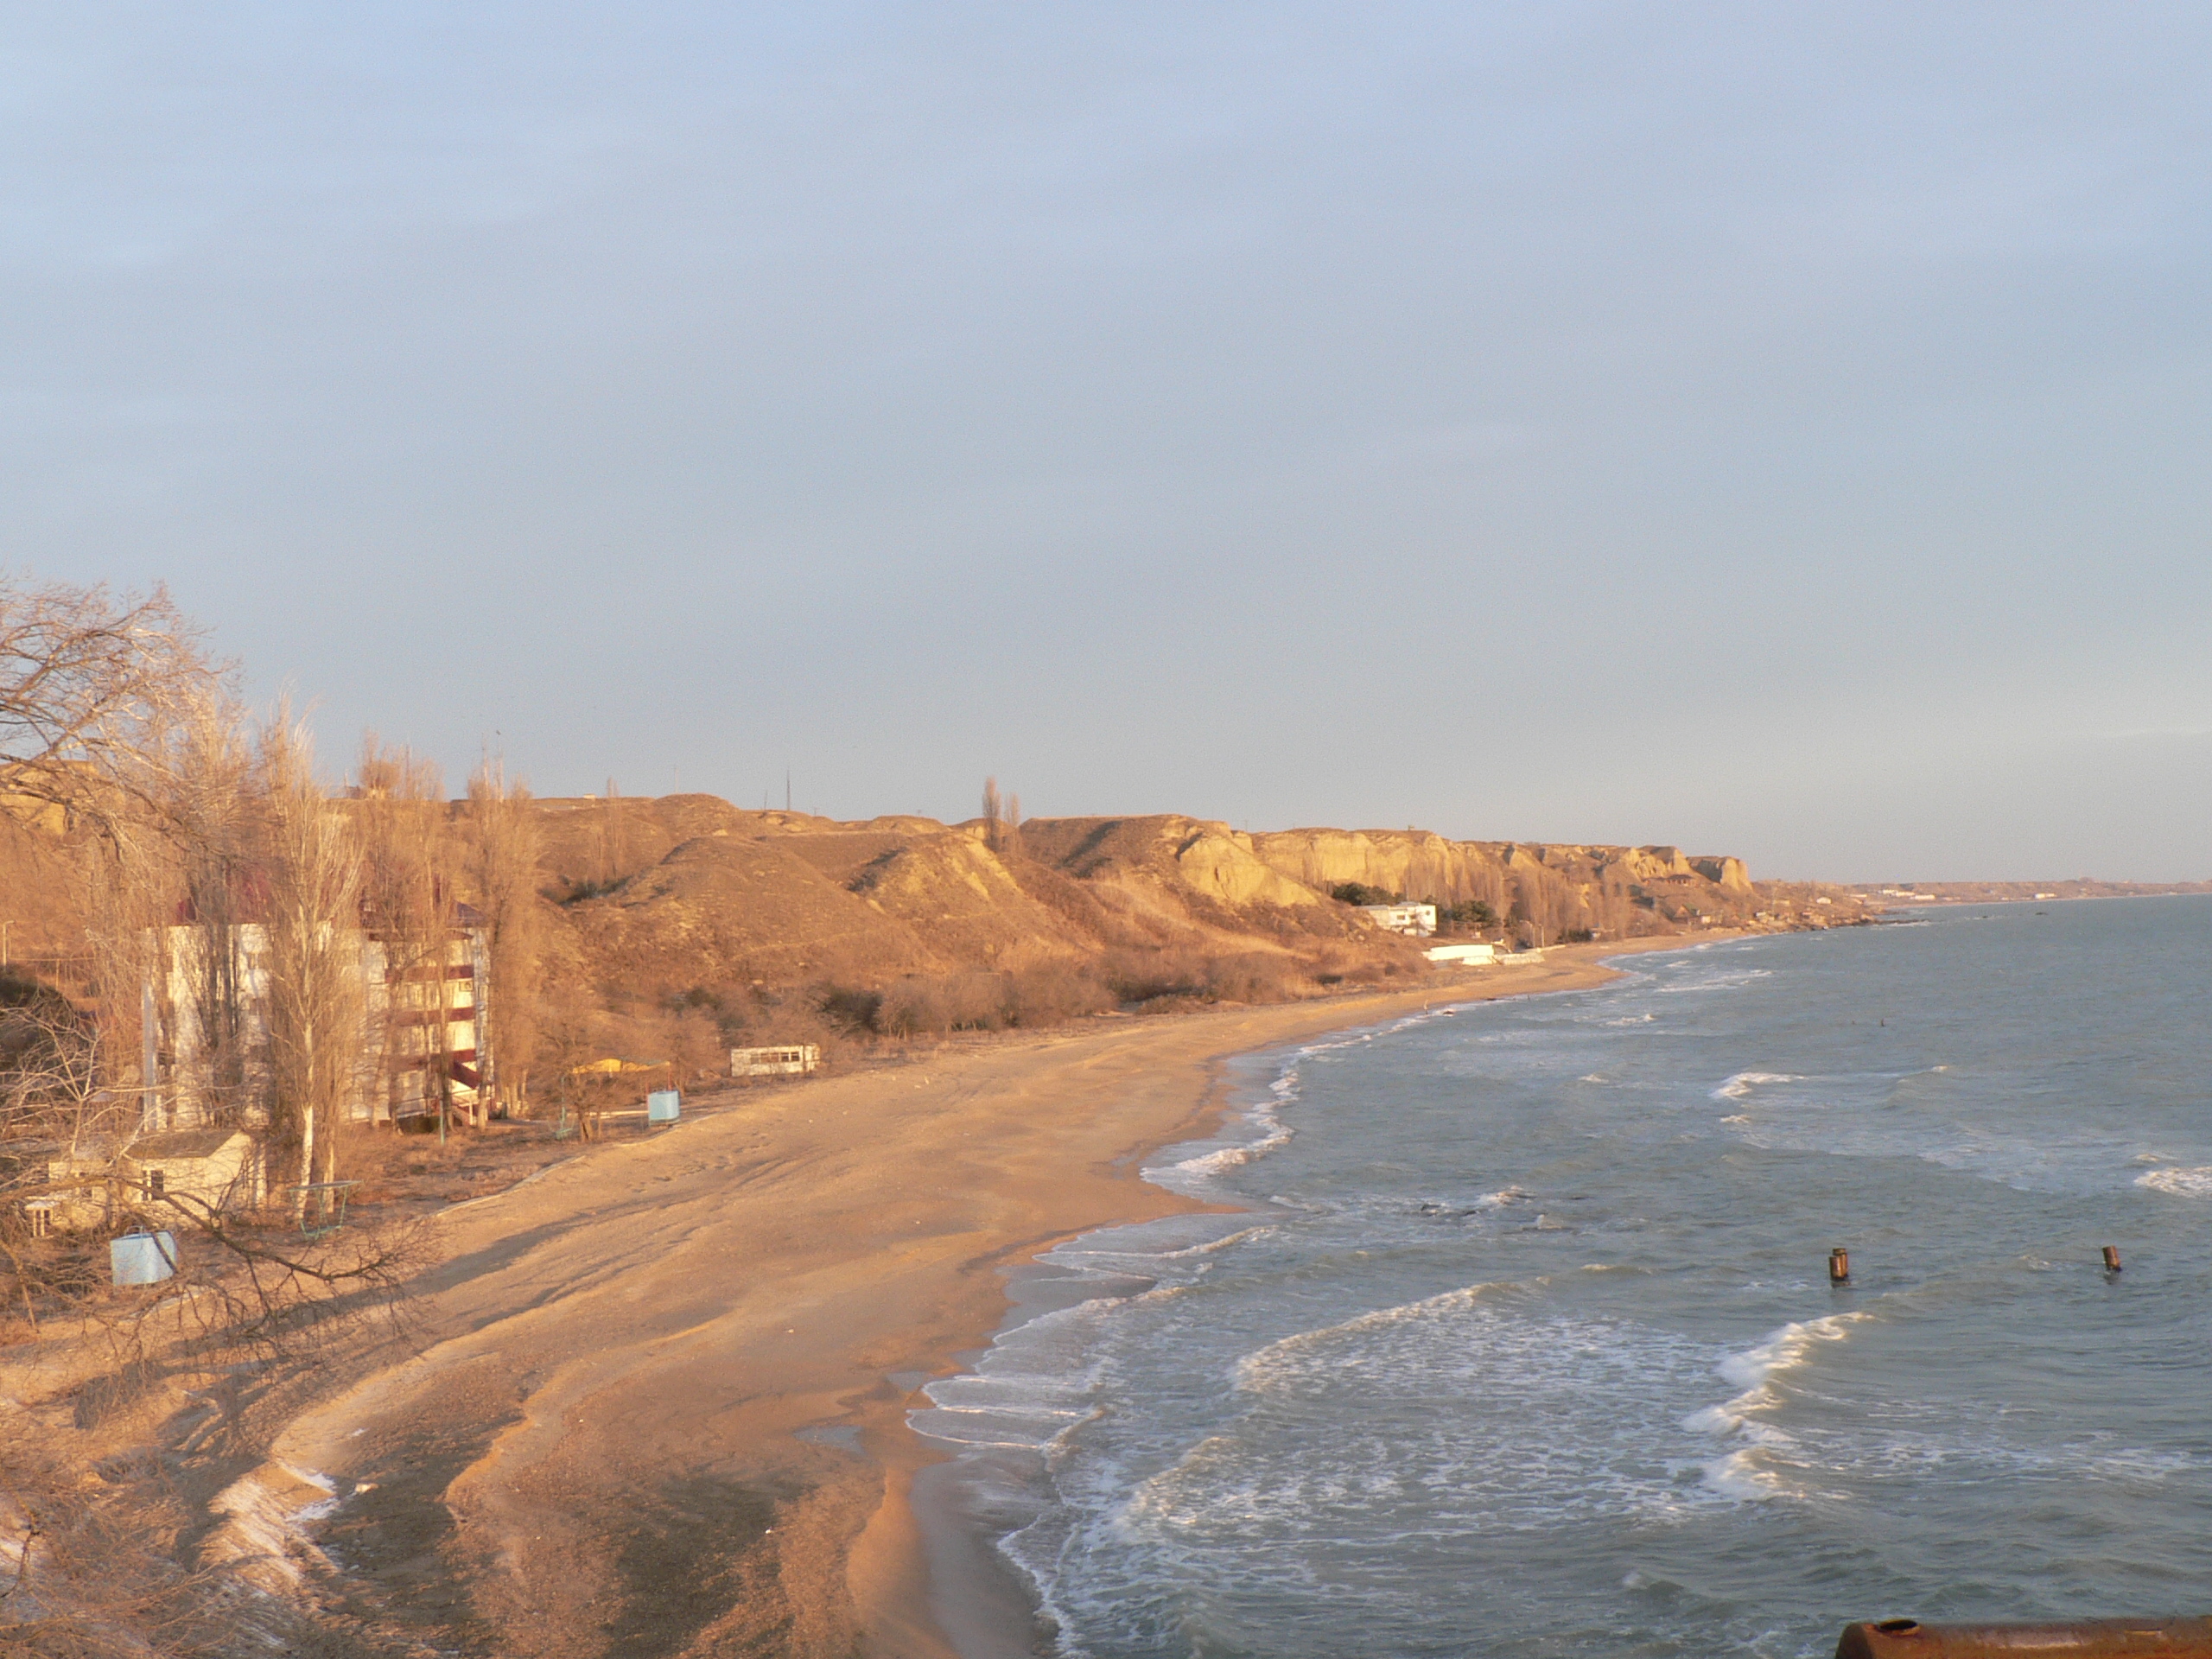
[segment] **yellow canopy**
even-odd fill
[[[665,1068],[670,1062],[636,1062],[610,1057],[582,1064],[569,1068],[568,1074],[572,1077],[591,1075],[615,1075],[630,1072],[655,1071]]]

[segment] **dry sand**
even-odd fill
[[[363,1484],[321,1529],[345,1572],[326,1608],[334,1635],[381,1632],[406,1646],[550,1659],[613,1654],[834,1653],[913,1659],[983,1647],[1020,1650],[1022,1612],[983,1548],[917,1521],[914,1477],[939,1456],[905,1426],[915,1389],[986,1343],[1007,1311],[1002,1269],[1096,1226],[1194,1207],[1139,1178],[1143,1154],[1199,1130],[1221,1104],[1220,1063],[1232,1055],[1437,1004],[1588,987],[1611,976],[1594,959],[1614,946],[1554,950],[1543,965],[1489,970],[1404,992],[1146,1020],[1106,1020],[1067,1034],[944,1052],[907,1065],[732,1095],[730,1105],[646,1139],[600,1147],[507,1192],[445,1212],[443,1264],[429,1276],[429,1339],[414,1359],[371,1376],[287,1429],[276,1448],[283,1462]]]

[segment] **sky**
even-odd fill
[[[540,793],[703,791],[836,815],[972,816],[988,773],[1039,816],[1175,810],[1249,827],[1416,824],[1460,837],[1675,844],[1747,857],[1756,875],[1861,880],[2212,877],[2212,10],[2183,4],[1908,3],[994,4],[99,4],[0,8],[0,563],[54,579],[169,587],[258,699],[306,702],[334,776],[368,727],[436,758],[456,788],[488,745]]]

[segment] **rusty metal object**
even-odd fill
[[[1845,1628],[1836,1650],[1837,1659],[1993,1659],[2005,1655],[2015,1659],[2120,1659],[2124,1655],[2154,1659],[2212,1659],[2212,1618],[2111,1619],[2051,1624],[1924,1624],[1909,1618],[1855,1623]]]
[[[1831,1249],[1828,1265],[1830,1284],[1839,1286],[1848,1282],[1850,1276],[1849,1257],[1847,1250],[1840,1246]]]
[[[2101,1249],[2104,1268],[2109,1272],[2116,1273],[2123,1270],[2119,1249],[2113,1245],[2104,1245]]]

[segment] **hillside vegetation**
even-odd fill
[[[1736,857],[1686,855],[1676,849],[1454,841],[1427,831],[1311,828],[1254,834],[1181,815],[944,823],[906,815],[848,823],[788,811],[743,810],[704,793],[632,798],[610,796],[520,800],[536,866],[532,1094],[541,1096],[577,1064],[611,1056],[698,1073],[721,1069],[733,1044],[814,1041],[835,1055],[853,1045],[1216,1003],[1287,1000],[1432,972],[1420,944],[1382,931],[1337,891],[1437,903],[1446,936],[1524,945],[1694,932],[1707,928],[1848,920],[1857,908],[1776,915]],[[54,822],[0,811],[0,875],[16,968],[73,995],[84,930],[80,880]],[[423,801],[409,807],[459,849],[471,832],[470,802]],[[449,864],[461,899],[475,904],[471,861],[456,851]]]
[[[706,1065],[728,1043],[810,1040],[827,1044],[1041,1024],[1111,1010],[1149,1013],[1205,1001],[1276,1001],[1429,970],[1420,945],[1382,931],[1332,891],[1352,885],[1454,909],[1449,931],[1524,944],[1672,933],[1751,923],[1763,902],[1735,857],[1688,858],[1677,849],[1457,842],[1423,831],[1315,829],[1254,834],[1179,815],[943,823],[910,815],[846,823],[791,812],[744,810],[709,795],[592,798],[533,802],[549,908],[548,1056],[620,1048]]]

